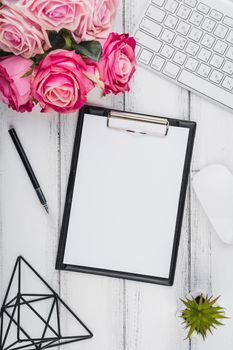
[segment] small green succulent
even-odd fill
[[[212,335],[212,329],[224,324],[219,321],[227,318],[225,315],[224,309],[216,304],[219,298],[208,297],[207,294],[205,298],[202,293],[201,295],[195,298],[188,299],[184,300],[181,299],[186,308],[183,311],[182,309],[180,317],[183,319],[183,323],[188,331],[187,338],[190,338],[194,332],[200,334],[203,338],[204,341],[209,331]]]

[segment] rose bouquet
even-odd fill
[[[76,111],[85,104],[88,92],[96,87],[102,88],[103,94],[118,93],[129,91],[129,82],[135,71],[135,40],[127,34],[109,33],[116,13],[117,0],[0,0],[0,101],[5,103],[11,108],[19,112],[31,111],[36,104],[40,104],[42,112],[54,111],[65,113]]]

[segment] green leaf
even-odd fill
[[[79,54],[83,57],[85,58],[89,58],[93,60],[98,62],[100,59],[102,52],[102,47],[99,41],[85,41],[78,44],[73,40],[72,44],[72,48]]]
[[[187,338],[190,338],[194,332],[196,327],[196,324],[193,324],[190,328],[189,332],[188,333]]]
[[[180,299],[186,307],[189,307],[189,302],[182,299]]]
[[[63,28],[59,32],[53,31],[48,31],[49,40],[52,47],[52,50],[59,49],[74,50],[84,58],[89,58],[95,61],[99,61],[102,53],[102,47],[99,41],[87,41],[79,43],[77,43],[73,37],[71,32]]]
[[[34,69],[35,68],[31,68],[30,70],[23,75],[22,74],[21,78],[25,78],[31,75]]]
[[[220,297],[219,295],[218,297],[212,300],[209,304],[209,305],[213,305],[217,302]],[[211,296],[211,298],[212,298],[212,297]]]
[[[32,65],[30,70],[23,75],[22,76],[21,78],[25,78],[29,76],[33,73],[34,68],[36,67],[36,63],[34,62]]]
[[[6,57],[11,55],[11,53],[2,51],[1,49],[0,52],[0,57]]]
[[[73,37],[70,31],[64,28],[59,31],[60,32],[54,31],[48,31],[49,40],[53,50],[58,49],[62,49],[71,50],[73,49],[72,45],[74,41]]]
[[[48,32],[49,40],[53,50],[58,49],[64,49],[65,47],[65,40],[63,36],[63,32],[62,30],[58,32],[54,31],[50,31]]]
[[[64,44],[65,49],[70,50],[72,49],[73,36],[72,36],[71,32],[66,29],[61,29],[59,33],[63,38],[64,39],[65,45]]]

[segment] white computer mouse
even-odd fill
[[[204,168],[194,176],[192,183],[196,194],[204,210],[217,234],[224,243],[233,244],[233,175],[225,166],[218,164],[212,164]]]

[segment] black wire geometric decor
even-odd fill
[[[66,304],[62,300],[58,295],[23,257],[18,257],[14,267],[13,271],[0,312],[0,350],[19,350],[23,349],[30,350],[40,350],[75,342],[91,338],[94,335]]]

